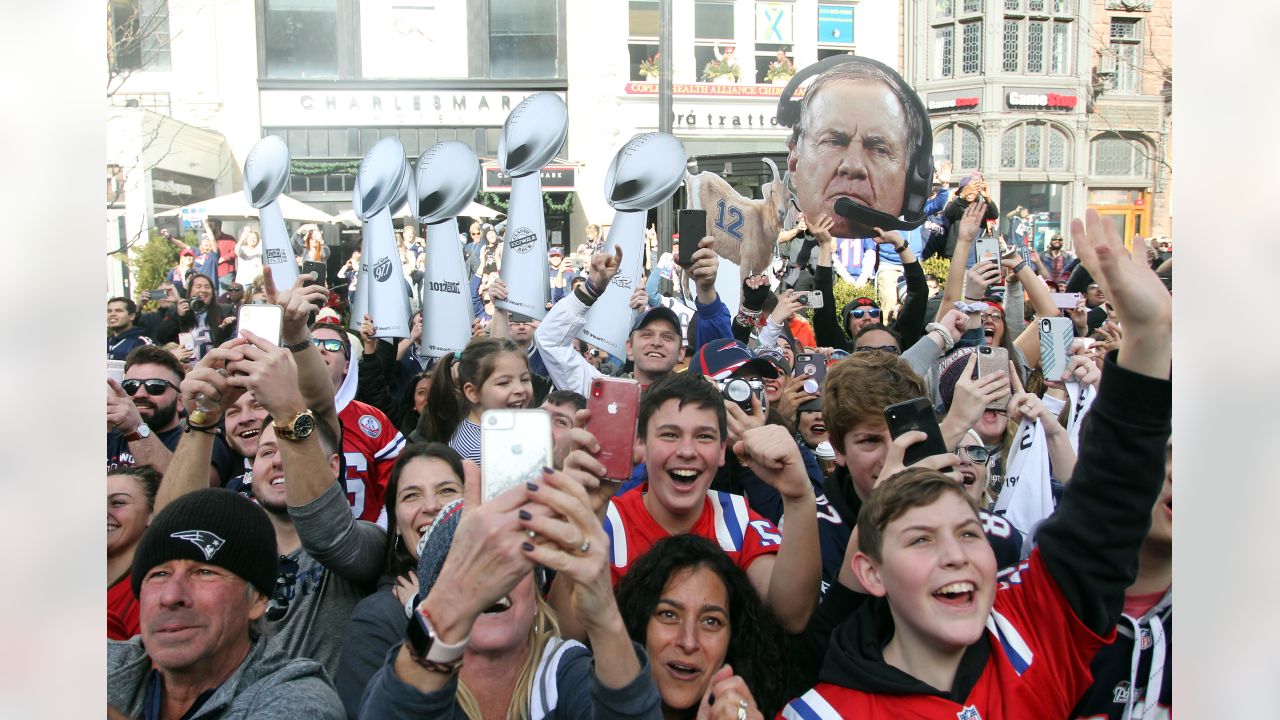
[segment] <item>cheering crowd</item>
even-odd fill
[[[166,283],[138,298],[159,305],[146,313],[129,297],[108,300],[107,495],[108,716],[119,718],[353,718],[827,720],[840,717],[1162,719],[1172,715],[1172,263],[1168,246],[1131,243],[1092,210],[1069,227],[1038,254],[1021,224],[1005,244],[989,223],[1000,216],[980,172],[949,184],[929,170],[903,189],[904,148],[928,134],[910,119],[883,132],[860,112],[927,115],[884,75],[817,80],[807,92],[790,143],[798,216],[778,230],[771,267],[742,274],[734,310],[720,297],[723,263],[712,233],[662,255],[651,231],[644,242],[646,278],[631,290],[624,358],[581,341],[589,310],[614,283],[625,256],[593,224],[575,254],[547,253],[548,312],[540,319],[505,311],[500,228],[475,223],[461,239],[473,299],[472,338],[463,351],[434,358],[421,352],[424,323],[458,320],[414,317],[409,338],[376,338],[372,317],[352,318],[330,278],[304,273],[288,288],[254,265],[256,234],[237,241],[209,225],[199,253],[186,250]],[[866,224],[867,208],[835,213],[834,198],[855,196],[897,218],[912,193],[924,211],[915,227],[898,232]],[[838,305],[836,279],[854,246],[865,250],[859,274],[879,291]],[[407,289],[416,293],[427,256],[412,224],[399,237]],[[238,327],[237,307],[279,306],[279,339]],[[495,437],[492,418],[536,418],[551,430]],[[300,264],[328,259],[318,228],[304,228],[297,248]],[[949,258],[945,277],[926,274],[921,258]],[[517,465],[545,439],[545,458],[523,473]],[[611,417],[632,392],[634,421]],[[338,273],[349,293],[359,258]],[[604,385],[623,391],[606,406]]]

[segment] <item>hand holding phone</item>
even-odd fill
[[[1009,360],[1008,351],[1002,347],[981,346],[978,350],[978,356],[977,365],[979,378],[990,376],[998,372],[1009,373]],[[1007,410],[1012,391],[1012,378],[1009,382],[1010,393],[993,400],[987,405],[987,409],[1002,412]]]
[[[238,312],[237,336],[241,336],[247,331],[275,345],[280,345],[282,336],[283,308],[278,305],[271,304],[253,305],[242,305]]]
[[[896,439],[907,432],[914,431],[925,432],[926,440],[911,445],[905,452],[903,458],[903,466],[910,466],[930,456],[948,454],[932,405],[927,397],[920,397],[911,400],[888,406],[884,409],[884,414],[891,436]]]
[[[587,405],[590,415],[586,428],[600,444],[600,450],[595,456],[605,467],[605,479],[623,483],[630,478],[632,469],[632,458],[640,396],[640,386],[635,380],[616,378],[596,377],[591,383]]]

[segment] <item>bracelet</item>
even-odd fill
[[[940,333],[944,343],[943,354],[950,352],[954,346],[954,341],[949,331],[942,324],[935,322],[930,322],[925,328],[927,333],[936,331]]]
[[[184,433],[197,432],[201,432],[212,435],[221,435],[220,426],[216,423],[209,425],[196,425],[191,423],[189,418],[183,419],[183,427]]]
[[[312,339],[309,334],[305,339],[296,343],[286,345],[285,348],[292,353],[300,352],[312,346]]]
[[[1013,268],[1012,273],[1015,275],[1028,266],[1027,261],[1023,260],[1017,265]]]

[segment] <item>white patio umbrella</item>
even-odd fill
[[[207,217],[231,219],[258,218],[258,210],[250,205],[242,190],[233,193],[198,202],[156,214],[159,217],[179,216],[184,211],[202,213]],[[282,193],[277,200],[285,220],[308,222],[322,222],[331,223],[335,221],[333,217],[318,209],[294,199]]]
[[[458,216],[467,218],[484,219],[496,217],[504,214],[475,202],[471,202]],[[332,222],[350,225],[358,225],[362,224],[351,208],[333,216]],[[399,210],[392,215],[396,218],[407,218],[411,216],[410,207],[406,204],[401,206]]]

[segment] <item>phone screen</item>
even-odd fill
[[[246,331],[277,345],[281,343],[283,308],[277,305],[245,305],[241,307],[238,314],[237,331],[238,336]]]

